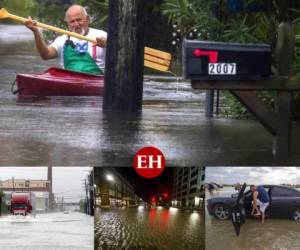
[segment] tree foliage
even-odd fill
[[[173,44],[177,46],[177,53],[180,53],[182,38],[205,40],[209,40],[227,42],[250,43],[265,43],[271,45],[272,51],[275,48],[277,39],[277,27],[282,22],[289,22],[294,24],[296,36],[295,55],[293,69],[295,73],[299,73],[300,69],[300,59],[299,55],[300,49],[300,2],[295,0],[290,1],[280,0],[165,0],[161,7],[162,13],[167,16],[169,21],[176,30],[173,34],[176,39]],[[226,105],[226,109],[222,110],[224,114],[234,116],[237,118],[246,118],[250,117],[248,111],[243,107],[232,96],[225,92],[223,95]],[[259,97],[272,108],[274,108],[274,93],[268,92],[262,92]],[[294,94],[294,103],[299,103],[299,92]],[[300,117],[294,104],[294,116]]]

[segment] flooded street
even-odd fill
[[[34,249],[39,250],[70,250],[74,249],[83,250],[93,250],[93,225],[94,219],[93,217],[82,213],[71,212],[67,214],[63,213],[38,214],[35,216],[31,215],[25,216],[4,216],[0,217],[0,249],[5,250],[30,250]]]
[[[180,250],[184,249],[199,250],[204,249],[204,221],[200,213],[184,211],[179,210],[175,208],[166,209],[158,206],[156,209],[135,208],[98,210],[95,217],[95,249],[151,249]]]
[[[265,223],[263,224],[258,220],[247,218],[246,223],[241,228],[240,237],[236,236],[231,220],[221,221],[209,215],[206,208],[206,250],[219,250],[221,245],[223,250],[237,250],[241,249],[246,250],[253,250],[257,249],[266,250],[300,249],[300,227],[299,222],[295,222],[287,219],[266,219]],[[207,192],[206,199],[219,196],[228,197],[237,192],[233,188],[225,187],[210,194]]]
[[[33,49],[32,41],[28,40],[33,35],[22,26],[10,28],[6,25],[1,25],[2,33],[0,44],[0,60],[1,64],[0,73],[0,141],[1,145],[0,154],[0,165],[77,165],[95,165],[118,166],[132,165],[133,156],[137,150],[145,146],[153,145],[161,149],[167,160],[168,165],[188,166],[201,164],[208,165],[230,165],[278,164],[278,160],[272,153],[272,137],[257,121],[246,121],[218,118],[212,120],[205,118],[203,105],[205,93],[193,90],[188,82],[177,82],[175,78],[170,81],[154,80],[150,77],[145,77],[143,110],[141,115],[130,115],[119,114],[103,115],[102,110],[103,97],[54,97],[42,99],[32,99],[20,100],[9,91],[17,73],[42,72],[51,66],[58,65],[57,61],[42,61]],[[300,124],[293,124],[292,153],[289,159],[290,164],[300,162]],[[14,44],[8,44],[7,40],[11,41],[17,31],[20,35]]]

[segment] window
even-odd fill
[[[196,184],[197,183],[197,179],[194,180],[190,182],[190,186],[192,186]]]
[[[197,170],[193,172],[192,171],[191,178],[192,178],[197,175],[198,175],[198,170]]]
[[[289,189],[291,188],[281,187],[273,187],[272,192],[272,197],[278,197],[282,196],[289,197],[293,197],[300,196],[298,191],[297,190]]]

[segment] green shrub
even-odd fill
[[[293,67],[293,72],[297,74],[300,70],[300,4],[297,0],[292,1],[276,0],[270,1],[268,7],[265,11],[257,12],[242,11],[240,12],[230,12],[226,6],[227,1],[205,0],[165,0],[161,7],[162,13],[168,16],[169,20],[180,33],[176,32],[176,41],[173,42],[177,49],[176,54],[181,54],[181,42],[183,38],[205,40],[210,40],[227,42],[250,43],[265,43],[270,44],[273,52],[276,45],[277,35],[277,28],[280,22],[292,22],[295,26],[296,39],[295,52],[295,57]],[[251,117],[246,108],[241,105],[229,92],[222,93],[222,100],[224,104],[220,111],[224,115],[242,119]],[[270,108],[274,108],[275,97],[274,92],[259,92],[259,96]],[[300,112],[296,105],[300,103],[300,94],[297,92],[293,94],[293,118],[300,118]],[[258,0],[245,0],[243,5],[247,7],[255,1],[259,4],[266,2]],[[275,76],[277,71],[274,64],[272,66]]]

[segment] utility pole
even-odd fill
[[[64,205],[64,197],[61,197],[61,210],[64,211],[65,210]]]
[[[85,184],[86,198],[86,206],[85,213],[88,214],[89,214],[89,210],[90,212],[89,208],[90,202],[89,204],[88,192],[88,188],[86,178],[85,180]]]
[[[94,184],[93,175],[93,171],[91,171],[91,173],[89,175],[89,197],[90,214],[92,217],[94,214]]]
[[[0,188],[0,218],[2,215],[2,198],[4,197],[4,193]]]
[[[143,82],[144,56],[144,16],[145,0],[109,0],[109,7],[108,43],[106,56],[105,79],[105,86],[103,104],[103,112],[114,112],[137,113],[142,109]]]
[[[53,210],[54,202],[53,185],[52,186],[53,179],[52,170],[52,166],[48,166],[47,173],[48,188],[49,196],[49,206],[50,210]]]

